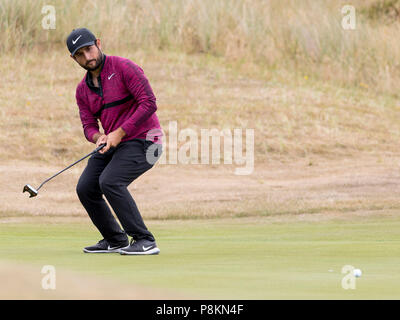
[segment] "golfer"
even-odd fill
[[[106,56],[101,49],[101,42],[86,27],[73,30],[66,40],[71,56],[81,67],[88,70],[76,90],[76,98],[85,137],[89,141],[98,145],[107,144],[99,152],[90,157],[77,185],[76,191],[81,202],[92,221],[104,238],[94,245],[84,248],[85,253],[101,253],[116,252],[129,255],[137,255],[158,254],[160,251],[151,232],[147,228],[135,203],[127,188],[129,184],[152,167],[162,154],[162,132],[156,112],[156,99],[149,83],[141,68],[130,60],[116,56]],[[114,211],[123,229],[122,230],[104,199],[103,194]],[[100,120],[104,133],[99,130],[98,120]],[[152,161],[148,161],[150,152]],[[133,237],[130,243],[128,236]]]

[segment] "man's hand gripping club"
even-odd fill
[[[93,136],[93,140],[95,141],[97,147],[102,144],[106,142],[106,146],[99,151],[99,153],[103,154],[108,151],[111,147],[116,147],[121,142],[122,138],[126,135],[125,131],[121,128],[118,128],[118,129],[112,132],[107,135],[99,133],[98,133]]]

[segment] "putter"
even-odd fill
[[[39,190],[44,184],[63,172],[81,161],[90,156],[96,153],[103,148],[103,147],[107,145],[104,143],[100,145],[94,150],[90,153],[85,156],[72,164],[60,171],[51,177],[42,182],[40,186],[36,189],[30,185],[29,184],[25,185],[23,189],[23,193],[26,192],[27,192],[30,194],[30,198],[37,196]]]

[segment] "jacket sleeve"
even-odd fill
[[[137,108],[130,118],[127,119],[120,127],[129,135],[133,134],[137,128],[153,114],[157,110],[156,99],[151,87],[143,71],[140,67],[129,60],[123,62],[122,69],[123,79],[128,90],[138,104]]]
[[[88,141],[93,143],[93,135],[99,132],[99,127],[98,122],[94,115],[91,112],[86,100],[81,92],[78,87],[76,91],[76,99],[79,110],[80,118],[82,123],[84,134],[86,138]]]

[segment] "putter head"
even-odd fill
[[[27,191],[28,193],[29,191],[30,197],[30,198],[33,197],[37,196],[38,192],[38,191],[28,184],[26,185],[25,185],[23,189],[23,193]]]

